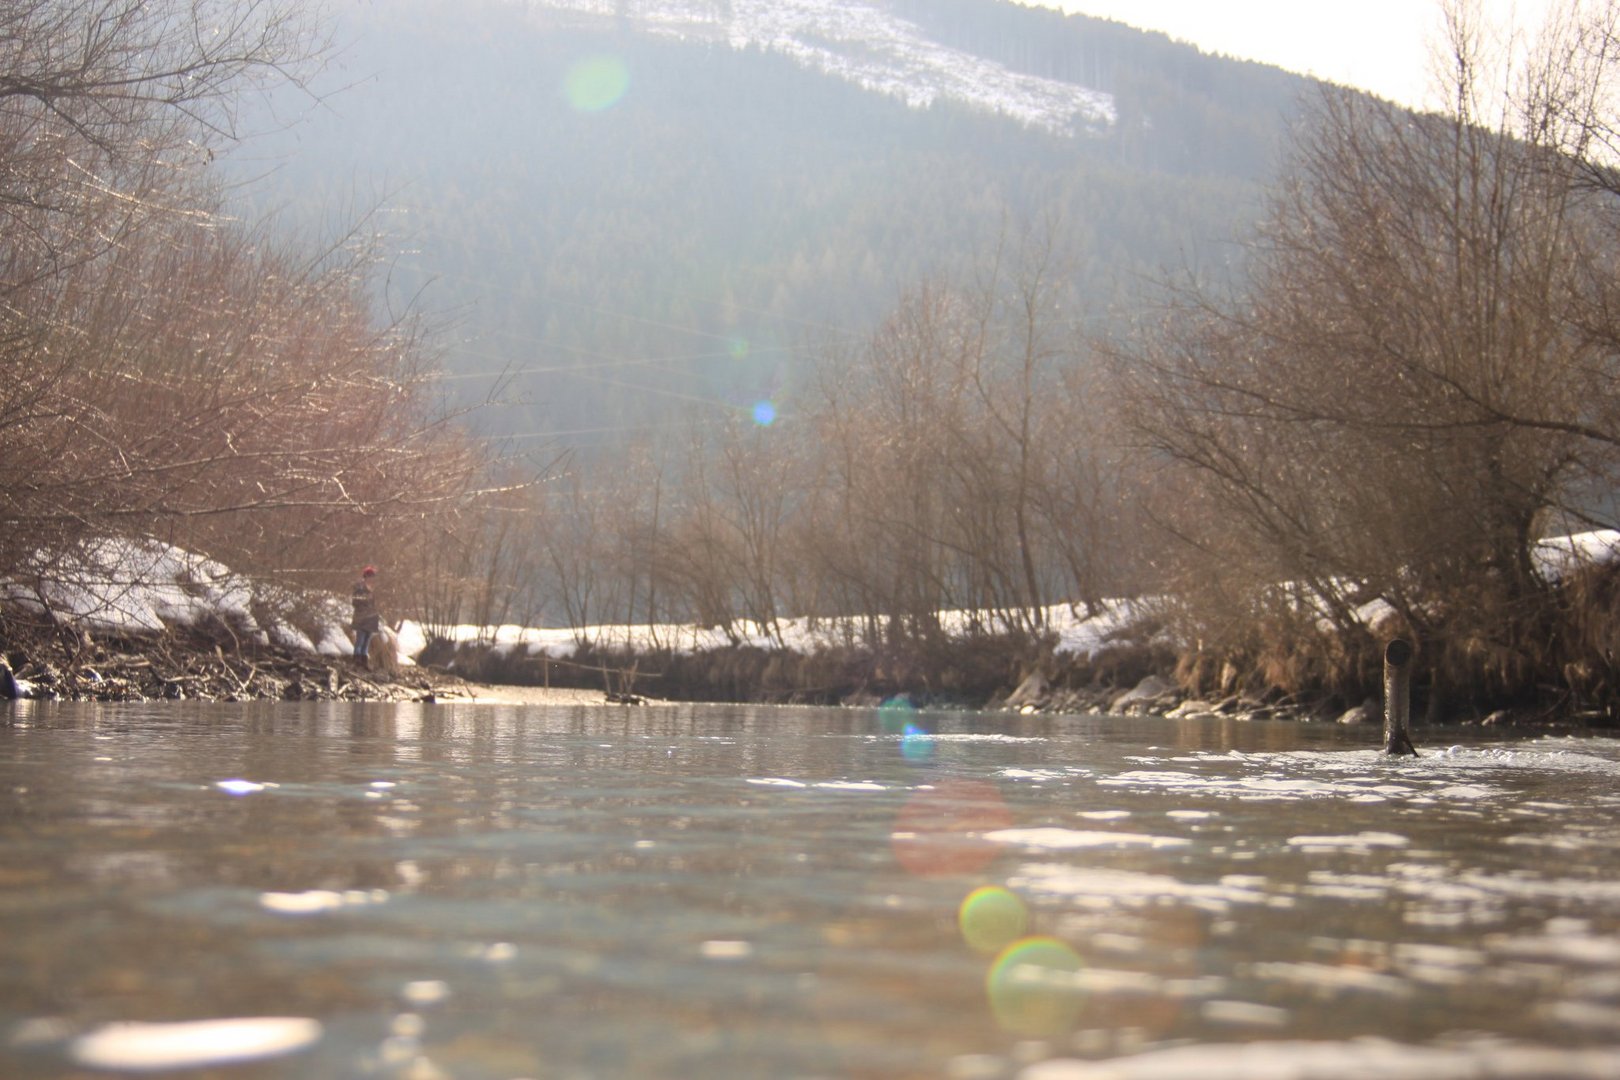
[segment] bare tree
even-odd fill
[[[214,144],[232,133],[237,95],[267,79],[296,79],[318,61],[321,42],[302,5],[220,0],[21,0],[0,11],[0,459],[16,482],[9,484],[0,565],[12,565],[24,549],[90,526],[100,498],[72,498],[69,487],[105,492],[128,455],[97,391],[118,390],[118,400],[131,404],[133,383],[117,384],[133,347],[116,344],[117,335],[136,332],[151,340],[153,311],[140,272],[160,270],[165,248],[177,249],[181,261],[198,257],[202,232],[218,218],[212,195],[198,177]],[[90,461],[98,444],[117,461]],[[172,475],[185,475],[187,464],[170,460]]]
[[[1590,267],[1606,260],[1593,203],[1576,188],[1544,125],[1512,108],[1525,99],[1489,96],[1481,87],[1473,24],[1461,8],[1450,11],[1453,106],[1447,115],[1416,115],[1345,91],[1326,90],[1250,256],[1248,291],[1234,299],[1183,289],[1164,327],[1118,355],[1131,420],[1144,445],[1194,482],[1203,513],[1175,515],[1195,578],[1247,582],[1245,609],[1271,612],[1307,652],[1310,641],[1353,642],[1367,631],[1363,605],[1375,598],[1387,602],[1419,637],[1436,679],[1481,678],[1494,687],[1522,687],[1548,634],[1547,587],[1530,564],[1531,545],[1551,509],[1573,505],[1575,480],[1585,472],[1613,476],[1613,359],[1576,318],[1592,298]],[[1205,605],[1204,629],[1220,622]]]
[[[325,572],[336,585],[341,566],[396,557],[426,517],[459,514],[482,472],[482,456],[436,399],[430,354],[418,323],[376,318],[369,283],[374,253],[359,229],[335,245],[311,250],[226,216],[208,163],[237,135],[238,108],[245,96],[276,82],[298,82],[319,67],[324,41],[308,5],[276,0],[24,0],[0,10],[0,468],[0,574],[105,536],[153,536],[183,543],[252,572]]]
[[[243,94],[284,80],[300,83],[318,68],[325,42],[307,4],[286,0],[18,0],[0,13],[0,223],[9,271],[0,284],[4,298],[118,246],[121,239],[153,216],[190,213],[188,186],[175,178],[212,158],[215,148],[237,135],[237,110]]]

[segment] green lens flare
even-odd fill
[[[977,952],[994,955],[1025,935],[1028,925],[1028,911],[1024,902],[1015,894],[1005,888],[997,886],[985,886],[974,890],[963,900],[958,913],[959,926],[965,942]]]
[[[1083,965],[1079,956],[1069,945],[1049,937],[1032,937],[1017,942],[1005,949],[993,964],[986,981],[991,1008],[998,1023],[1007,1033],[1032,1037],[1047,1037],[1062,1034],[1073,1026],[1084,1003],[1075,975]]]
[[[630,79],[628,67],[621,58],[613,56],[594,56],[582,60],[573,65],[566,74],[564,87],[566,95],[572,107],[582,112],[592,113],[604,111],[617,103],[628,90]]]
[[[916,709],[909,699],[897,695],[885,701],[878,707],[878,717],[883,731],[887,734],[903,734],[912,722]]]

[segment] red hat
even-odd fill
[[[377,572],[375,566],[367,566],[361,571],[362,577],[374,576]]]

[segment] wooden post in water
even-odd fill
[[[1396,638],[1387,643],[1384,653],[1384,753],[1396,756],[1418,756],[1410,736],[1410,690],[1413,647],[1407,640]]]

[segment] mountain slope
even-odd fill
[[[809,69],[848,81],[864,89],[896,97],[911,107],[925,108],[940,100],[994,112],[1028,126],[1064,135],[1105,130],[1115,120],[1112,96],[1075,82],[1022,72],[970,50],[943,43],[888,4],[872,0],[665,0],[630,4],[617,0],[532,0],[523,6],[530,17],[595,16],[599,30],[606,23],[689,44],[722,44],[734,49],[756,48],[782,55]]]
[[[1111,24],[985,0],[796,0],[792,3],[565,0],[471,3],[421,1],[350,9],[340,34],[351,43],[334,78],[355,83],[297,125],[252,145],[233,165],[243,173],[275,171],[251,190],[254,211],[277,207],[290,222],[320,228],[380,199],[392,306],[414,303],[451,320],[445,359],[452,389],[465,400],[502,399],[480,422],[498,430],[571,443],[611,440],[695,406],[709,416],[769,398],[790,414],[793,388],[814,353],[861,336],[907,286],[929,276],[968,274],[1010,236],[1048,229],[1069,267],[1070,311],[1092,323],[1139,304],[1141,281],[1169,263],[1224,263],[1253,213],[1304,80],[1224,60]],[[896,56],[910,64],[892,87],[871,73],[898,70]],[[887,36],[863,38],[855,30],[874,24]],[[1036,100],[1064,102],[1039,114]]]

